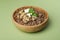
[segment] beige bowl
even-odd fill
[[[45,14],[45,18],[47,18],[40,24],[31,26],[23,25],[20,24],[16,22],[13,16],[14,16],[14,12],[15,13],[14,11],[12,18],[13,17],[13,21],[14,23],[17,27],[18,28],[21,30],[25,31],[26,32],[36,32],[42,30],[45,26],[47,22],[48,18],[48,13],[43,9],[39,7],[31,6],[23,6],[25,7],[20,7],[22,8],[27,7],[25,8],[30,8],[31,7],[35,8],[41,12]],[[19,8],[18,7],[18,9],[19,9]],[[15,9],[15,11],[16,11],[16,10]]]

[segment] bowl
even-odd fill
[[[48,15],[47,11],[46,11],[43,9],[39,7],[33,6],[24,6],[22,7],[21,7],[17,9],[13,12],[12,18],[13,22],[16,26],[17,28],[23,31],[28,32],[36,32],[41,30],[46,27],[46,26],[48,19]],[[37,25],[27,26],[29,25],[23,25],[16,22],[14,18],[14,14],[17,12],[15,11],[19,12],[17,10],[25,8],[31,8],[31,7],[36,9],[42,13],[46,14],[45,15],[45,20],[41,23]]]

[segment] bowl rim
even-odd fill
[[[12,18],[13,22],[17,25],[24,27],[24,26],[27,27],[27,26],[30,27],[35,27],[40,26],[46,23],[48,19],[48,15],[47,11],[41,8],[42,7],[32,6],[23,6],[19,8],[26,7],[30,7],[37,8],[45,12],[46,16],[46,19],[41,23],[37,25],[31,25],[33,26],[26,25],[22,25],[16,22],[13,16],[14,16],[15,11],[19,9],[18,7],[14,12],[13,11]]]

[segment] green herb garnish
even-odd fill
[[[33,8],[30,8],[29,13],[31,13],[32,16],[37,16],[35,17],[39,16],[34,12]]]
[[[29,13],[34,13],[34,10],[31,8],[30,7]]]
[[[33,13],[32,16],[37,16],[35,17],[39,16],[35,13]]]

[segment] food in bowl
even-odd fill
[[[36,32],[42,30],[45,26],[47,22],[48,18],[48,13],[43,9],[38,7],[32,6],[26,6],[19,8],[16,10],[15,11],[13,14],[13,21],[19,29],[20,29],[26,32]]]

